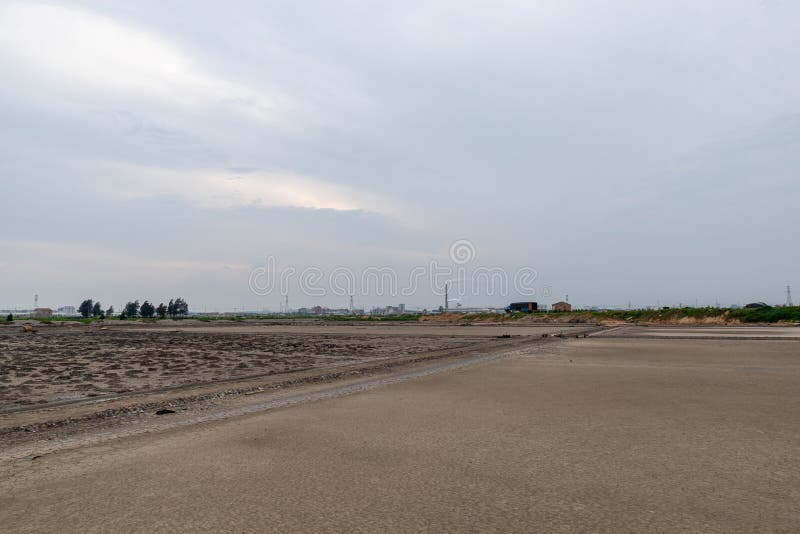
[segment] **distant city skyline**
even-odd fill
[[[704,307],[733,308],[742,307],[751,302],[763,302],[758,300],[740,300],[730,303],[721,302],[717,300],[707,301],[698,298],[692,301],[679,301],[673,302],[658,300],[654,303],[636,303],[632,302],[616,303],[581,303],[572,301],[576,310],[607,309],[658,309],[664,307]],[[236,306],[229,308],[221,308],[204,304],[190,304],[191,313],[255,313],[264,312],[278,314],[292,313],[317,307],[333,310],[347,310],[352,308],[332,301],[325,301],[324,297],[317,297],[318,302],[285,309],[280,301],[276,307]],[[402,302],[389,302],[373,305],[354,305],[352,309],[368,314],[378,308],[395,307],[402,307],[406,310],[415,312],[425,310],[433,312],[444,306],[442,299],[437,303],[432,301],[430,305],[419,305],[409,306]],[[508,299],[502,302],[464,306],[454,298],[450,306],[451,311],[482,309],[503,309],[514,299]],[[79,298],[76,304],[39,304],[40,308],[49,308],[57,312],[77,314],[77,306],[83,298]],[[116,311],[120,311],[128,301],[137,300],[141,302],[148,300],[155,305],[169,300],[134,298],[114,303],[99,300],[105,309],[112,305]],[[19,312],[30,312],[35,308],[22,305],[8,305],[0,304],[0,313]],[[554,303],[566,300],[566,296],[558,297],[554,296],[546,299],[532,299],[545,309],[549,309]],[[786,300],[781,302],[771,301],[764,302],[772,306],[786,306]]]

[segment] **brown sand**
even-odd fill
[[[353,331],[337,335],[268,332],[259,334],[234,332],[219,327],[215,332],[175,332],[171,330],[63,331],[42,332],[32,335],[17,331],[0,334],[0,412],[31,405],[86,399],[103,395],[137,392],[254,375],[280,374],[306,369],[462,347],[481,340],[474,336],[413,336],[359,335]]]
[[[795,532],[800,524],[800,363],[797,341],[614,339],[569,340],[545,354],[512,357],[351,395],[228,420],[61,451],[38,458],[0,463],[0,524],[9,532],[209,531],[264,532],[490,532]]]
[[[25,333],[20,328],[0,327],[0,414],[26,409],[105,398],[256,376],[281,375],[309,369],[319,369],[468,347],[503,335],[539,337],[563,331],[579,334],[588,328],[496,327],[469,327],[407,324],[332,323],[254,321],[244,324],[224,322],[171,321],[155,324],[128,322],[108,327],[51,325],[40,327],[36,334]]]

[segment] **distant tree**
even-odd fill
[[[82,302],[78,308],[78,310],[82,317],[87,318],[91,315],[93,306],[93,302],[91,299],[87,299]]]
[[[155,309],[157,315],[160,319],[164,319],[166,316],[168,311],[167,307],[164,303],[160,303],[156,308],[156,311]]]
[[[93,317],[97,317],[101,316],[103,312],[102,311],[101,303],[98,301],[99,302],[95,302],[92,308],[91,314]]]
[[[167,307],[167,312],[170,317],[173,318],[175,317],[175,309],[174,302],[171,298],[170,300]]]
[[[152,318],[155,313],[155,307],[150,303],[146,300],[141,306],[139,312],[142,318]]]
[[[9,313],[6,318],[7,323],[8,322],[12,322],[14,320],[13,315],[14,314]]]
[[[112,306],[110,306],[106,311],[105,313],[106,317],[112,317],[114,314],[114,307]]]
[[[183,316],[188,315],[189,310],[188,305],[185,300],[184,301],[181,297],[177,297],[174,302],[174,309],[173,311],[175,316]]]
[[[138,300],[133,302],[129,302],[125,305],[124,312],[127,318],[133,318],[137,316],[139,312],[140,305]]]
[[[124,310],[119,314],[119,320],[126,320],[127,318],[127,316]]]

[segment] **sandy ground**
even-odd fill
[[[137,325],[132,327],[139,331],[161,331],[168,329],[185,332],[197,332],[214,333],[223,330],[230,333],[283,333],[300,334],[304,333],[336,335],[353,334],[363,335],[402,336],[484,336],[493,337],[501,333],[539,337],[543,334],[578,332],[591,328],[592,325],[582,324],[533,325],[521,323],[486,324],[466,323],[462,324],[422,322],[398,322],[316,321],[310,322],[256,321],[241,323],[196,323],[187,325],[180,322],[162,325]],[[117,331],[127,327],[113,326]]]
[[[333,367],[358,362],[393,358],[467,347],[501,335],[538,337],[559,332],[582,332],[587,328],[459,326],[443,325],[340,323],[336,324],[259,322],[241,325],[227,322],[207,323],[183,321],[161,324],[124,323],[109,327],[59,326],[40,327],[36,334],[25,333],[19,328],[0,328],[0,414],[20,409],[123,395],[246,377],[283,374],[309,369]]]
[[[597,337],[567,340],[515,355],[393,384],[217,421],[70,448],[39,457],[0,462],[0,523],[8,532],[201,532],[376,532],[796,532],[800,519],[800,347],[795,340],[622,339]]]
[[[800,327],[794,326],[768,326],[763,326],[638,326],[624,326],[611,329],[597,335],[605,337],[642,337],[665,338],[704,338],[708,339],[719,338],[748,339],[800,339]]]

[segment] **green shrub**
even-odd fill
[[[788,307],[774,307],[769,306],[760,308],[746,308],[734,310],[729,310],[728,315],[731,318],[737,319],[743,322],[762,323],[772,323],[781,321],[792,322],[800,321],[800,306]]]

